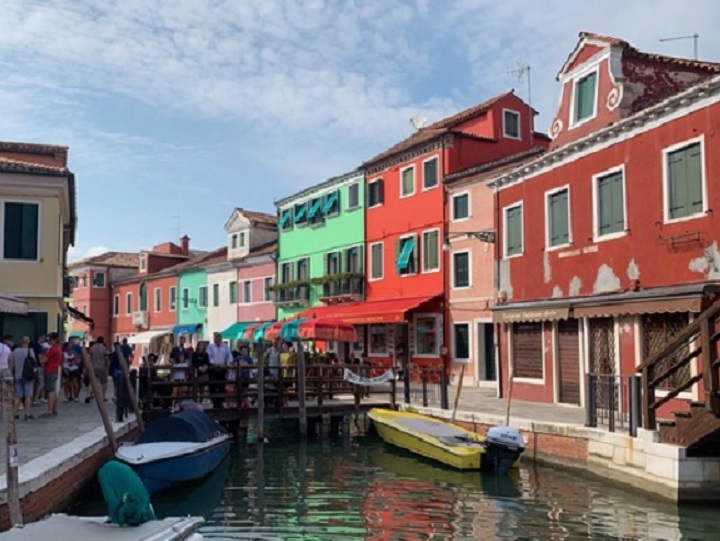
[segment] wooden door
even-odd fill
[[[558,347],[558,359],[557,363],[558,369],[558,377],[559,389],[558,398],[561,403],[580,405],[580,370],[579,365],[580,359],[579,348],[579,339],[578,320],[574,319],[558,321],[557,331]]]

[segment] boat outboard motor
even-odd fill
[[[490,469],[500,474],[507,473],[520,456],[525,451],[525,442],[523,437],[519,430],[506,426],[497,426],[489,429],[487,433],[485,443],[486,449],[485,458]]]

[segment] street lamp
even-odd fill
[[[451,249],[450,240],[456,238],[463,236],[468,237],[473,237],[485,243],[490,244],[495,243],[496,239],[495,230],[485,230],[479,231],[458,232],[445,235],[444,239],[443,248],[446,252]]]

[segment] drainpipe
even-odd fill
[[[450,331],[450,304],[449,300],[450,288],[448,282],[448,274],[447,270],[450,258],[450,252],[444,251],[444,243],[445,235],[449,233],[448,229],[447,210],[447,190],[445,186],[445,179],[447,168],[447,163],[445,152],[445,136],[443,136],[441,142],[442,170],[442,199],[443,203],[442,208],[442,235],[437,242],[442,243],[443,263],[442,273],[443,289],[443,294],[442,299],[443,307],[442,311],[443,317],[443,341],[441,345],[441,354],[444,349],[443,362],[443,373],[447,375],[451,367],[451,359],[450,348],[445,345],[451,342],[448,339]],[[449,377],[445,377],[444,381],[442,397],[442,409],[449,409],[448,389]]]
[[[500,290],[500,261],[501,251],[500,246],[501,244],[500,229],[499,186],[493,188],[493,195],[494,205],[493,211],[495,235],[494,252],[494,294],[493,304],[494,304]],[[496,370],[496,382],[497,398],[503,398],[502,381],[503,381],[501,355],[501,342],[500,337],[503,323],[495,323],[494,343]]]

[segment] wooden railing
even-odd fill
[[[657,412],[661,407],[702,382],[705,408],[720,417],[720,408],[718,379],[718,344],[720,337],[718,326],[720,322],[720,302],[710,307],[684,329],[663,349],[645,360],[636,370],[642,374],[642,404],[644,428],[652,430],[656,429]],[[693,359],[697,359],[697,371],[693,374],[691,368]],[[685,368],[689,375],[683,378],[676,377]],[[665,391],[664,396],[657,398],[657,389]]]

